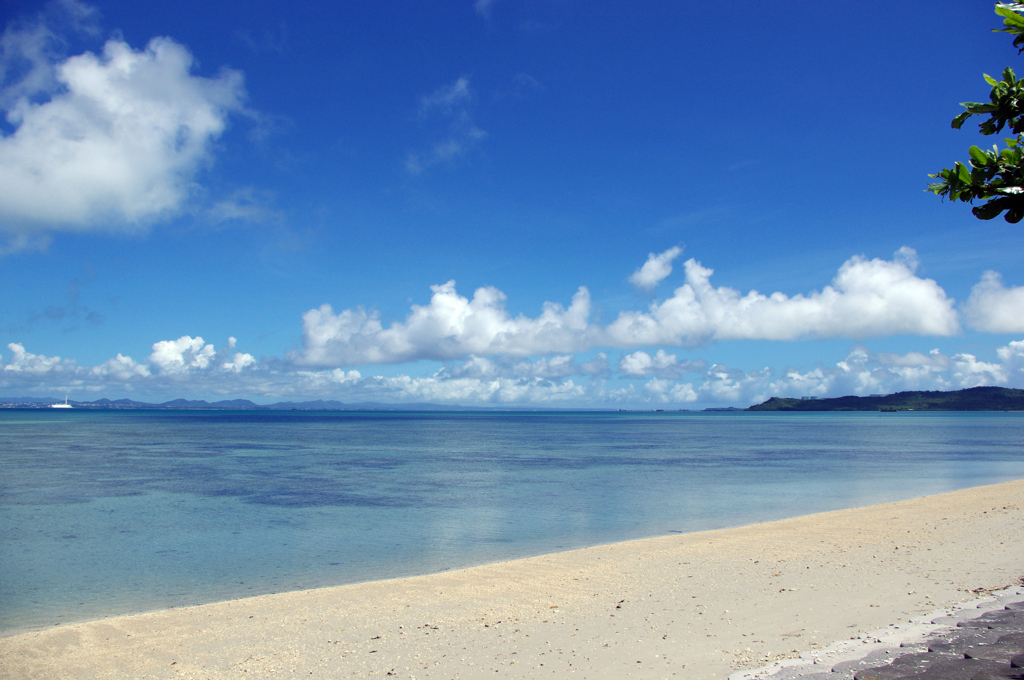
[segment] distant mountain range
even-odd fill
[[[892,394],[863,397],[849,396],[834,398],[782,398],[774,397],[763,403],[749,407],[747,411],[881,411],[886,412],[907,410],[924,411],[1024,411],[1024,390],[999,387],[977,387],[956,391],[909,391]]]
[[[93,401],[82,401],[70,400],[69,403],[76,408],[125,409],[153,409],[258,410],[448,410],[469,410],[465,407],[424,403],[393,404],[374,402],[368,402],[348,404],[334,400],[320,400],[296,402],[283,402],[261,405],[245,399],[214,401],[177,399],[160,403],[150,403],[126,399],[112,400],[104,398]],[[45,407],[65,400],[52,397],[16,397],[6,398],[0,397],[0,405],[7,406]]]
[[[561,410],[548,408],[504,406],[480,407],[426,403],[404,403],[398,404],[374,402],[346,403],[334,400],[319,400],[296,402],[279,402],[271,404],[258,404],[246,399],[214,401],[177,399],[160,403],[150,403],[126,399],[112,400],[103,398],[93,401],[80,401],[70,400],[69,404],[75,408],[92,409],[156,409],[179,410],[293,410],[316,411],[482,411],[505,410],[532,411]],[[52,397],[0,397],[0,408],[22,407],[27,408],[46,408],[55,403],[64,403],[63,399]]]

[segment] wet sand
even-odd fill
[[[718,678],[812,650],[977,597],[981,593],[1019,582],[1024,573],[1024,480],[900,502],[806,516],[746,527],[626,542],[424,576],[265,596],[70,625],[0,639],[0,678],[515,678],[538,677],[615,678]]]

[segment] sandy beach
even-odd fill
[[[424,576],[251,598],[82,623],[0,638],[0,678],[514,678],[537,677],[618,678],[718,678],[818,648],[974,598],[988,590],[1019,583],[1024,575],[1024,484],[1022,480],[900,502],[813,515],[738,528],[626,542]]]

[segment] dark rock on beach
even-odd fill
[[[934,665],[939,665],[943,662],[958,660],[962,658],[951,654],[940,654],[923,652],[919,653],[906,654],[897,657],[888,665],[874,667],[858,671],[854,676],[854,680],[891,680],[924,672]]]
[[[970,659],[977,659],[992,660],[1006,663],[1010,663],[1014,657],[1024,654],[1024,643],[1013,641],[1005,641],[1001,640],[994,645],[979,645],[971,647],[964,652],[964,657]]]
[[[1024,611],[1005,610],[998,612],[993,612],[982,616],[977,619],[969,621],[961,621],[956,625],[961,628],[985,628],[997,630],[1001,629],[1012,630],[1024,630]]]
[[[1004,608],[970,618],[971,613],[965,610],[942,621],[949,628],[922,642],[909,642],[898,648],[877,650],[859,659],[835,664],[826,672],[813,672],[808,668],[789,668],[772,677],[781,680],[1024,680],[1024,601],[1006,604]]]

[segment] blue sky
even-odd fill
[[[619,4],[545,0],[426,3],[152,3],[7,0],[2,9],[0,190],[0,393],[7,397],[70,394],[72,399],[250,398],[258,402],[312,398],[527,406],[694,408],[755,403],[771,396],[831,396],[994,384],[1024,387],[1024,274],[1020,226],[985,221],[926,192],[927,175],[966,158],[968,145],[997,141],[949,125],[960,103],[987,97],[983,74],[1022,64],[988,3],[864,3],[828,9],[811,2],[778,3],[756,10],[698,3]]]

